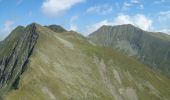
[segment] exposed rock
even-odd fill
[[[18,87],[20,76],[25,70],[29,61],[29,57],[31,56],[33,50],[39,35],[38,34],[36,31],[36,24],[33,23],[25,28],[21,27],[17,27],[3,42],[2,40],[3,44],[1,45],[0,56],[1,56],[0,61],[0,93],[2,94],[6,92],[11,88],[17,89]]]

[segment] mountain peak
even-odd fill
[[[137,27],[132,24],[124,24],[119,26],[126,26],[135,27]]]
[[[162,73],[168,74],[170,78],[170,72],[168,62],[169,64],[170,57],[168,56],[167,58],[167,54],[170,54],[170,36],[163,34],[158,33],[150,32],[145,31],[137,27],[130,24],[124,24],[126,25],[108,26],[104,26],[99,29],[91,34],[89,35],[89,39],[91,39],[91,41],[102,46],[110,47],[118,49],[129,55],[129,56],[133,56],[138,58],[143,62],[149,66],[150,66],[155,69],[162,71]]]
[[[41,25],[35,22],[32,23],[27,26],[31,25],[32,26]]]
[[[42,25],[39,24],[34,22],[26,26],[26,28],[35,28]]]
[[[68,30],[66,30],[62,27],[59,25],[50,25],[48,26],[44,26],[54,31],[55,32],[60,32],[58,33],[62,32],[66,32]]]
[[[132,29],[143,30],[131,24],[123,24],[121,25],[114,25],[116,26],[108,25],[104,25],[100,28],[98,29],[108,28],[112,29],[113,28],[120,29],[118,28],[127,29]]]

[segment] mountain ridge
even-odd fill
[[[12,87],[16,89],[18,88],[18,86],[17,84],[19,80],[20,75],[23,73],[26,68],[26,65],[28,62],[32,52],[35,44],[36,44],[36,39],[38,38],[38,34],[34,31],[36,31],[36,28],[34,24],[31,24],[25,28],[21,26],[17,27],[3,42],[2,40],[0,55],[1,55],[0,60],[1,63],[0,64],[0,84],[1,88],[0,90],[0,94],[4,94],[6,92]],[[26,34],[22,34],[23,31]]]
[[[71,99],[76,100],[118,100],[143,100],[143,98],[146,100],[169,100],[170,87],[169,86],[170,80],[158,72],[151,69],[147,66],[132,57],[130,57],[115,49],[108,47],[103,47],[92,43],[85,37],[77,33],[72,31],[60,32],[52,30],[49,28],[42,26],[38,24],[32,24],[27,26],[27,29],[22,29],[25,31],[21,31],[21,34],[27,34],[27,38],[22,39],[29,43],[33,43],[26,40],[32,35],[29,33],[35,32],[38,34],[37,41],[29,59],[26,69],[22,75],[20,75],[19,81],[16,81],[16,85],[17,89],[11,89],[3,96],[5,100],[59,100],[67,100]],[[27,44],[25,49],[25,47],[21,47],[27,52]],[[16,42],[7,41],[11,44],[13,44]],[[24,38],[20,34],[19,37]],[[37,31],[33,31],[32,28],[36,30]],[[28,26],[31,28],[29,30]]]
[[[105,26],[100,28],[96,31],[93,33],[89,35],[89,39],[93,42],[98,44],[99,45],[103,46],[112,47],[120,50],[124,52],[125,53],[129,54],[129,56],[133,56],[138,58],[141,61],[148,65],[152,68],[159,70],[169,76],[170,76],[169,71],[170,73],[169,60],[169,56],[167,56],[170,52],[170,36],[168,35],[157,33],[144,31],[132,25],[121,25],[117,26]]]

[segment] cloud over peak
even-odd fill
[[[104,19],[106,20],[101,21],[90,26],[88,26],[87,31],[88,34],[96,30],[102,26],[105,25],[118,25],[127,24],[131,24],[140,28],[144,30],[150,30],[152,27],[152,20],[144,15],[142,14],[137,14],[132,16],[124,14],[120,14],[116,17],[112,19],[114,20],[110,20]]]
[[[137,14],[133,16],[131,16],[122,14],[118,16],[114,19],[114,23],[112,23],[116,25],[127,24],[131,24],[136,26],[144,30],[148,30],[152,28],[152,20],[146,17],[145,15],[141,14]]]

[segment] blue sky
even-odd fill
[[[68,30],[74,30],[86,35],[94,31],[103,25],[113,25],[128,24],[132,24],[138,27],[148,31],[160,31],[165,32],[170,34],[170,0],[0,0],[0,14],[1,12],[0,21],[0,37],[3,38],[7,36],[10,32],[14,28],[19,25],[25,26],[33,22],[35,22],[44,25],[56,24],[61,25]]]

